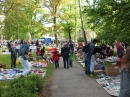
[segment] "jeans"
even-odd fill
[[[59,61],[55,61],[55,68],[59,68]]]
[[[16,55],[12,55],[11,53],[11,68],[16,68]]]
[[[63,58],[64,68],[66,68],[66,64],[68,69],[69,67],[68,59]]]
[[[29,60],[24,60],[20,55],[19,60],[24,69],[23,73],[22,74],[23,76],[27,76],[27,75],[31,69],[30,70],[30,65],[28,61]]]
[[[90,66],[91,56],[90,55],[85,53],[84,55],[85,59],[85,74],[90,75],[91,71],[90,73]]]
[[[72,67],[73,65],[73,61],[69,60],[69,66]]]
[[[70,48],[70,49],[72,52],[73,54],[74,52],[74,48]]]

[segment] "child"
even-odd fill
[[[39,56],[40,56],[40,50],[41,49],[37,48],[36,55]]]
[[[55,63],[55,68],[59,68],[59,63],[60,55],[58,51],[54,51],[53,54],[53,60]]]
[[[70,49],[69,58],[69,63],[70,67],[74,67],[73,66],[74,55],[72,51]]]

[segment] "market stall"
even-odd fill
[[[113,96],[117,96],[118,97],[119,96],[120,88],[120,76],[118,75],[116,76],[108,76],[101,78],[95,80],[108,92],[108,93]]]
[[[22,75],[23,69],[19,69],[17,68],[15,69],[0,69],[1,70],[0,75],[0,80],[8,80],[13,79],[19,77],[20,77],[21,73]],[[44,69],[38,69],[34,68],[36,69],[32,69],[30,73],[33,74],[37,74],[41,76],[42,77],[44,77],[46,73],[46,70]]]
[[[13,79],[19,77],[20,77],[21,73],[22,75],[23,69],[16,68],[12,69],[10,69],[0,68],[0,80],[8,80]],[[31,67],[30,74],[36,74],[42,76],[40,77],[44,77],[46,74],[46,67],[48,67],[48,63],[45,61],[35,62],[37,61],[31,61],[30,64],[30,69]]]
[[[49,49],[49,53],[51,53],[59,49],[56,48],[54,47],[50,48]]]
[[[104,59],[98,58],[96,58],[94,68],[94,75],[95,75],[99,78],[95,80],[98,82],[96,83],[98,83],[102,86],[105,91],[106,91],[111,95],[117,97],[119,96],[120,86],[120,72],[119,74],[120,68],[117,64],[118,63],[122,61],[120,58],[116,57],[108,57]],[[84,67],[85,65],[84,61],[82,60],[84,59],[77,60],[78,64],[79,63]],[[78,56],[79,58],[79,55]]]
[[[100,59],[98,58],[96,59],[95,70],[94,72],[98,70],[98,73],[97,74],[102,76],[98,76],[101,77],[95,80],[107,91],[110,95],[118,97],[119,96],[120,86],[120,72],[119,74],[120,69],[118,65],[117,67],[117,63],[121,61],[120,58],[116,57],[109,57],[105,59]]]

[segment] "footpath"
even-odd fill
[[[87,77],[84,70],[77,62],[73,62],[73,67],[71,67],[68,69],[64,68],[62,58],[61,59],[59,62],[60,63],[59,68],[54,70],[52,80],[52,88],[51,86],[52,92],[52,97],[112,97],[96,82],[95,78],[91,77]]]

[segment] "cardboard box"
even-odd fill
[[[97,74],[104,73],[104,70],[94,70],[94,74]]]
[[[112,76],[119,75],[119,70],[120,70],[118,66],[105,66],[105,72],[106,76]]]
[[[0,64],[0,68],[6,69],[6,64]]]

